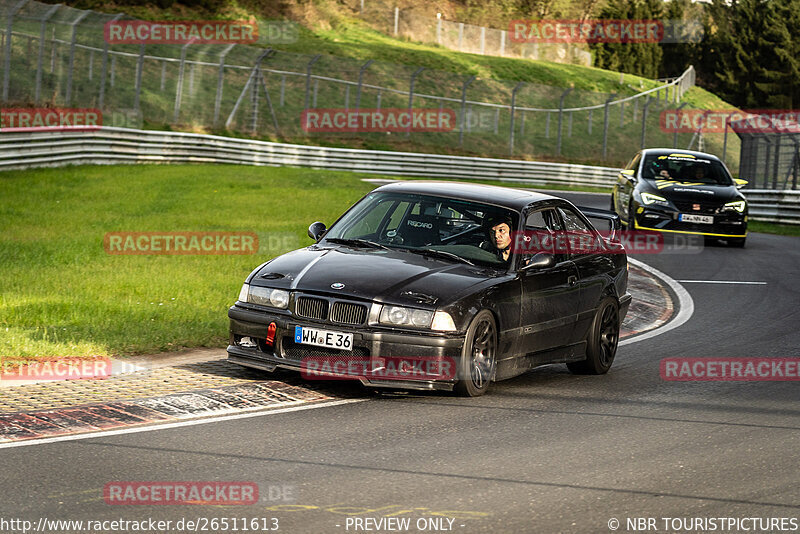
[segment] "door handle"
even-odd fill
[[[569,286],[573,286],[577,284],[578,278],[577,280],[577,276],[571,275],[569,277],[568,275],[567,281]]]

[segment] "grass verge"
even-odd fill
[[[183,347],[224,346],[227,336],[227,307],[233,303],[247,273],[267,259],[310,242],[304,231],[313,220],[332,221],[373,186],[360,181],[365,175],[300,169],[235,166],[141,166],[96,167],[86,166],[4,173],[0,180],[0,281],[0,356],[5,358],[106,356],[175,350]],[[148,232],[213,231],[255,232],[259,235],[260,252],[250,255],[109,255],[102,247],[105,233],[122,231]]]

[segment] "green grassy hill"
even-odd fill
[[[360,107],[407,107],[408,96],[390,93],[392,89],[406,91],[416,67],[427,69],[417,78],[415,93],[453,97],[447,104],[458,114],[462,83],[469,76],[479,77],[468,87],[468,100],[509,104],[513,87],[519,82],[527,83],[517,94],[517,105],[535,108],[555,108],[564,89],[574,90],[565,100],[566,108],[601,104],[611,92],[622,98],[659,86],[657,81],[595,68],[550,62],[469,54],[389,37],[358,17],[355,11],[330,0],[305,4],[210,1],[192,7],[179,3],[131,5],[86,0],[67,4],[112,13],[122,12],[149,20],[257,19],[263,21],[287,16],[301,22],[296,43],[270,45],[279,52],[265,61],[264,68],[303,73],[312,54],[324,55],[314,66],[314,74],[338,79],[357,80],[359,66],[368,60],[376,61],[366,71],[363,83],[389,88],[379,96],[376,90],[364,89]],[[479,115],[461,143],[458,132],[417,134],[410,136],[383,133],[308,135],[300,127],[300,115],[304,107],[305,83],[303,76],[283,76],[267,72],[265,78],[275,110],[275,120],[268,113],[262,94],[256,131],[251,130],[253,108],[246,97],[230,127],[213,126],[213,104],[216,87],[216,68],[198,68],[198,80],[189,93],[184,86],[183,108],[177,124],[171,121],[177,73],[172,65],[165,84],[157,84],[163,64],[145,61],[142,100],[145,126],[260,138],[266,140],[378,149],[465,154],[492,157],[509,157],[510,112],[502,109],[495,117],[493,108],[475,106],[467,113]],[[574,113],[572,117],[564,116],[560,155],[557,150],[556,113],[530,112],[517,115],[514,158],[622,165],[641,144],[641,99],[636,105],[612,106],[609,124],[608,158],[602,159],[602,110]],[[117,65],[117,80],[129,80],[109,91],[108,104],[122,109],[133,107],[132,84],[136,70],[135,60],[125,60]],[[333,82],[321,81],[315,91],[318,95],[317,107],[353,107],[355,92]],[[646,146],[672,146],[675,138],[659,128],[659,113],[675,105],[661,102],[651,105],[646,126]],[[682,98],[688,109],[732,109],[731,105],[696,86]],[[247,78],[247,71],[227,76],[222,106],[223,116],[231,109]],[[216,63],[219,45],[191,47],[186,58]],[[228,57],[228,64],[251,65],[258,51],[240,46]],[[738,169],[739,139],[729,134],[725,159],[735,173]],[[33,68],[25,53],[12,67],[18,75],[31,77],[21,86],[32,86]],[[179,45],[148,45],[148,54],[179,55]],[[722,134],[706,135],[706,150],[722,155]],[[75,81],[86,93],[85,102],[93,102],[97,82]],[[437,107],[441,101],[417,97],[415,107]],[[78,53],[75,64],[80,71],[87,72],[89,58]],[[686,147],[694,135],[682,132],[677,138],[677,147]],[[63,77],[49,81],[54,93],[63,92]],[[137,45],[126,45],[131,53],[139,51]]]

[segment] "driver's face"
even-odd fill
[[[508,224],[504,223],[501,223],[491,228],[494,238],[497,249],[503,249],[510,245],[511,239],[510,232],[510,228]]]

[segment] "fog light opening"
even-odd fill
[[[254,348],[258,345],[253,339],[247,336],[237,336],[236,344],[241,347],[246,348]]]

